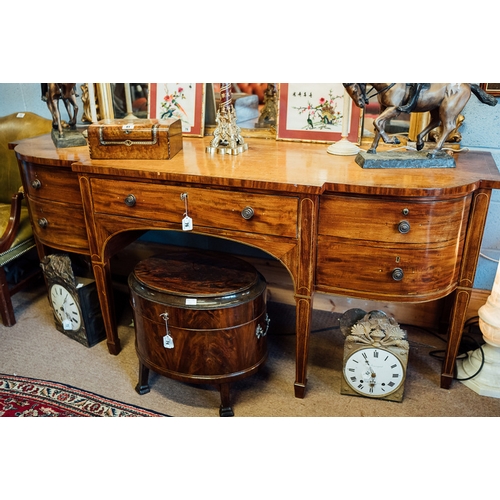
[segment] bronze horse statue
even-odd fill
[[[59,110],[59,100],[63,99],[69,118],[68,124],[71,129],[76,129],[76,124],[78,111],[78,107],[75,90],[76,83],[49,83],[47,84],[42,84],[42,99],[46,101],[49,109],[52,115],[53,128],[57,130],[60,138],[64,137],[63,130],[63,125]]]
[[[472,92],[482,103],[492,106],[497,105],[497,100],[488,94],[477,85],[468,83],[432,83],[423,85],[413,108],[411,112],[430,112],[430,122],[417,136],[416,147],[419,152],[424,146],[423,137],[438,126],[442,126],[434,149],[427,154],[432,158],[440,151],[449,135],[457,127],[457,119],[468,101]],[[380,115],[374,120],[375,136],[372,144],[367,152],[375,154],[380,138],[387,144],[399,144],[400,142],[395,136],[389,137],[385,130],[386,124],[401,113],[399,107],[403,106],[408,99],[410,88],[409,84],[403,83],[344,83],[343,86],[358,107],[364,108],[371,97],[376,96],[380,105]],[[373,94],[368,95],[366,91],[367,84],[372,87]]]

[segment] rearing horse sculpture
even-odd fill
[[[456,127],[458,117],[468,101],[472,92],[482,103],[492,106],[497,105],[497,100],[485,92],[477,84],[461,83],[433,83],[422,88],[415,106],[412,112],[430,112],[430,122],[417,136],[416,146],[419,151],[424,147],[423,137],[432,130],[442,124],[441,133],[437,139],[435,148],[427,154],[432,158],[440,151],[449,135]],[[401,113],[397,108],[404,104],[408,97],[409,87],[404,83],[344,83],[343,85],[356,105],[361,108],[365,107],[370,97],[377,96],[381,111],[379,116],[374,120],[375,136],[368,153],[375,154],[380,138],[387,144],[400,144],[396,136],[390,137],[385,130],[386,124]],[[366,90],[366,85],[371,85],[376,92],[368,97]]]
[[[78,109],[75,90],[75,83],[48,83],[46,86],[46,90],[44,95],[49,109],[52,115],[53,124],[53,128],[57,129],[61,138],[64,136],[63,131],[63,127],[61,117],[59,111],[59,101],[61,98],[64,102],[69,118],[68,124],[71,129],[75,129],[76,125]]]

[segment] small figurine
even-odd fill
[[[495,106],[497,102],[496,98],[488,94],[477,85],[468,83],[443,83],[421,84],[389,83],[343,83],[345,89],[358,107],[364,108],[371,97],[377,96],[381,111],[379,116],[374,120],[375,136],[368,153],[375,154],[380,138],[387,144],[400,144],[397,136],[389,137],[385,130],[386,124],[402,112],[430,112],[430,122],[417,136],[416,146],[418,151],[422,150],[424,146],[423,138],[432,130],[441,125],[440,133],[435,146],[428,154],[428,158],[434,158],[441,150],[448,137],[457,127],[457,120],[470,97],[472,92],[484,105]],[[371,85],[373,92],[370,96],[366,91],[366,85]]]
[[[75,90],[76,83],[41,83],[42,95],[42,100],[46,102],[53,119],[53,128],[57,130],[60,138],[64,137],[63,126],[59,110],[59,100],[63,99],[69,118],[68,126],[72,129],[76,129],[76,124],[78,111],[78,107]]]
[[[86,140],[81,131],[77,131],[77,120],[78,112],[77,95],[75,91],[76,83],[41,83],[42,100],[47,103],[48,108],[52,116],[52,123],[53,127],[52,134],[52,140],[57,148],[61,148],[87,145]],[[59,109],[59,100],[63,100],[70,120],[67,123],[62,121]]]

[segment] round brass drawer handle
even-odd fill
[[[40,218],[42,219],[38,219],[38,224],[40,228],[45,229],[48,225],[48,220],[45,218]]]
[[[249,220],[254,216],[254,209],[248,206],[242,210],[241,214],[244,219]]]
[[[392,272],[392,276],[393,280],[397,281],[401,281],[403,279],[404,275],[404,273],[402,269],[400,268],[395,268]]]
[[[124,200],[124,202],[127,206],[131,207],[135,206],[136,202],[136,198],[133,194],[129,194]]]
[[[42,186],[42,184],[40,180],[38,179],[34,179],[31,183],[32,188],[36,190],[40,189]]]
[[[404,220],[398,224],[398,230],[401,234],[405,234],[409,232],[411,228],[410,224],[408,221]]]

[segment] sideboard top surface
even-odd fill
[[[248,139],[249,150],[238,155],[210,154],[205,151],[212,138],[184,138],[182,150],[171,160],[90,160],[88,146],[56,149],[49,134],[19,142],[15,149],[19,157],[25,161],[69,168],[76,172],[150,181],[188,182],[206,185],[316,194],[321,194],[328,191],[395,196],[420,196],[463,195],[480,187],[500,189],[500,173],[490,153],[486,152],[468,152],[455,155],[456,168],[386,169],[364,169],[355,163],[354,156],[337,156],[327,153],[327,144]]]

